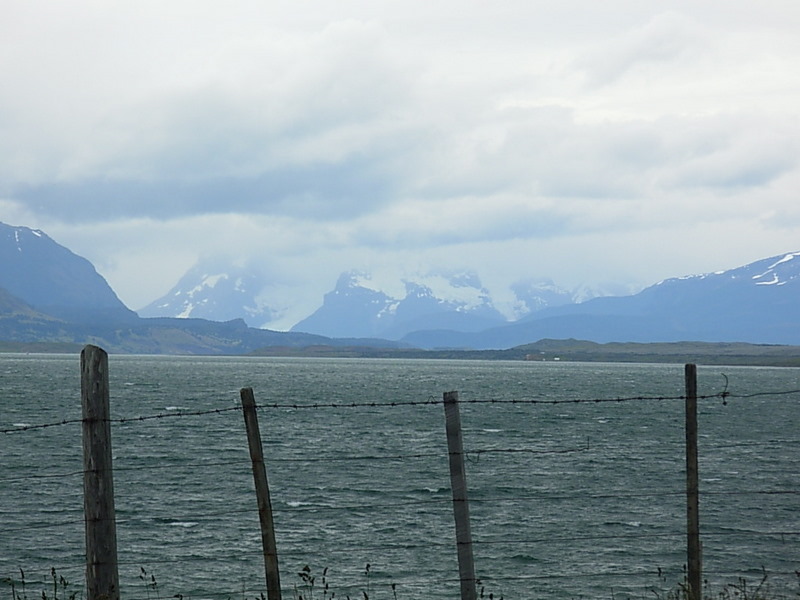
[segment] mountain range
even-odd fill
[[[757,344],[800,344],[800,252],[792,252],[757,261],[741,267],[720,272],[667,279],[630,296],[594,298],[583,303],[543,309],[526,317],[515,323],[482,331],[478,334],[440,330],[417,331],[404,337],[402,341],[418,347],[506,348],[545,338],[575,338],[600,342],[666,342],[689,341],[722,342],[745,342]]]
[[[668,279],[634,294],[611,296],[584,290],[562,290],[551,281],[533,279],[515,284],[511,310],[500,311],[475,272],[435,272],[402,280],[403,294],[390,294],[368,273],[353,271],[343,273],[316,311],[295,323],[289,332],[261,328],[279,317],[283,308],[269,297],[269,283],[255,270],[219,265],[199,265],[188,272],[168,294],[137,313],[125,306],[90,262],[60,245],[40,230],[0,224],[0,340],[24,342],[97,343],[117,352],[241,354],[263,347],[350,346],[397,348],[503,349],[546,339],[574,338],[599,342],[671,342],[675,341],[742,342],[761,344],[800,344],[800,252],[790,252],[727,271]]]
[[[281,328],[331,337],[374,337],[397,340],[414,331],[436,327],[471,332],[502,325],[545,308],[577,303],[592,297],[609,295],[622,289],[592,289],[584,287],[572,290],[561,288],[549,279],[529,279],[514,283],[509,291],[514,298],[500,309],[475,272],[441,270],[395,277],[352,270],[341,274],[333,289],[322,297],[322,304],[310,314],[299,315],[293,320],[288,319],[287,305],[294,305],[292,295],[280,290],[270,276],[253,265],[245,266],[213,260],[197,263],[163,296],[137,311],[143,317],[191,317],[221,321],[240,317],[251,326],[262,328]]]

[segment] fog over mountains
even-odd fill
[[[666,342],[675,341],[746,342],[764,344],[800,344],[800,252],[791,252],[722,272],[668,279],[634,294],[612,296],[585,290],[563,290],[551,281],[531,279],[513,286],[513,302],[501,311],[475,272],[438,271],[388,282],[368,273],[353,271],[341,274],[334,288],[320,299],[320,308],[296,322],[288,333],[271,331],[262,327],[285,317],[291,296],[270,282],[258,269],[206,263],[190,270],[167,295],[136,313],[124,305],[91,263],[55,242],[42,231],[0,224],[0,340],[37,340],[78,342],[101,340],[120,351],[242,353],[266,346],[361,345],[393,347],[483,349],[510,348],[543,339],[581,339],[599,342]]]

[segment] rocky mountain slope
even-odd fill
[[[0,223],[0,286],[33,308],[49,315],[74,320],[88,319],[121,320],[136,318],[135,314],[122,303],[103,277],[99,275],[90,262],[58,244],[42,231]]]

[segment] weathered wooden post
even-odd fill
[[[242,388],[240,392],[256,491],[262,539],[268,600],[281,600],[281,591],[276,543],[271,503],[259,427],[257,418],[256,405],[252,388]]]
[[[699,516],[699,481],[698,458],[697,385],[697,372],[695,364],[685,364],[685,383],[686,387],[685,404],[685,413],[687,509],[687,564],[689,600],[701,600],[702,563]]]
[[[451,482],[456,532],[456,537],[460,580],[461,600],[477,600],[477,595],[468,500],[462,434],[457,391],[443,393]]]
[[[81,351],[81,377],[82,429],[84,464],[84,498],[86,549],[86,600],[120,600],[118,569],[110,424],[108,361],[107,353],[99,347],[88,345]]]

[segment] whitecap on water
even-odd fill
[[[295,501],[287,501],[286,504],[290,507],[295,508],[303,506],[310,506],[313,504],[309,502]]]

